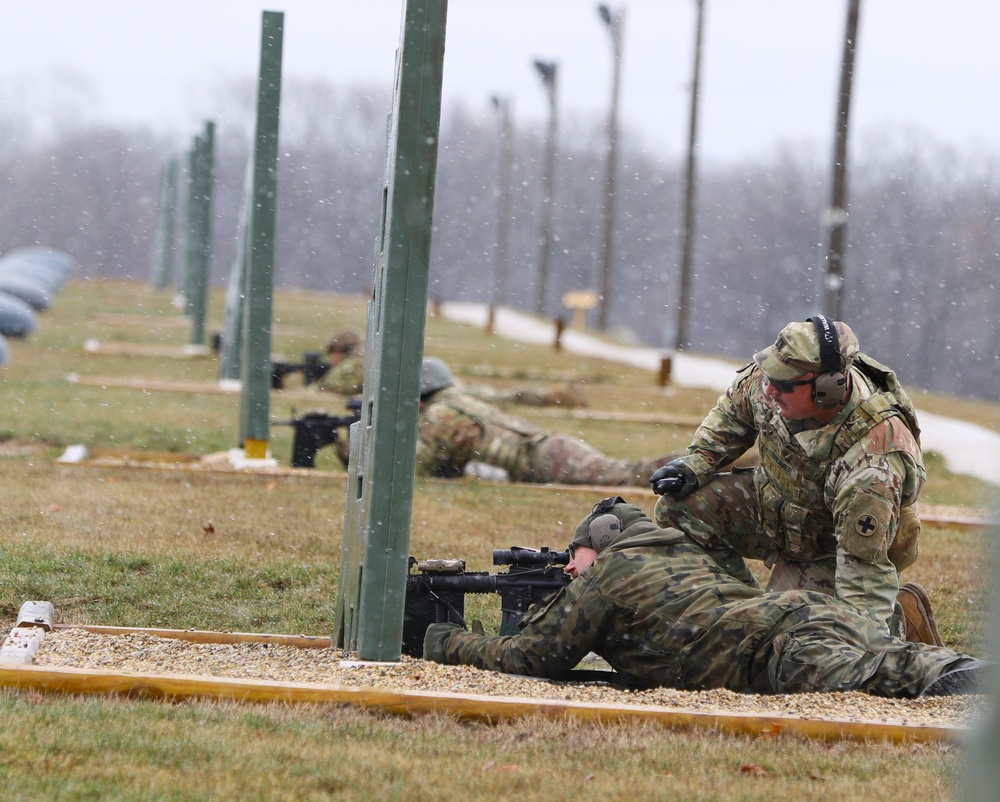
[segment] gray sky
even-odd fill
[[[186,141],[212,113],[208,89],[220,78],[257,75],[262,10],[285,11],[284,76],[323,78],[336,83],[391,87],[403,0],[287,0],[268,4],[247,0],[44,0],[39,2],[3,2],[5,41],[0,51],[0,101],[13,112],[29,111],[41,125],[48,114],[83,115],[172,129]],[[706,0],[699,141],[703,156],[712,161],[769,155],[790,143],[811,145],[824,159],[831,151],[847,0]],[[862,0],[852,119],[852,143],[861,143],[867,135],[918,136],[994,154],[1000,149],[1000,107],[995,86],[1000,75],[1000,4],[995,0]],[[545,123],[546,94],[531,62],[535,59],[558,62],[560,121],[606,115],[610,98],[612,42],[590,0],[449,0],[444,88],[445,105],[459,100],[488,120],[494,93],[511,97],[516,122]],[[621,105],[622,125],[656,152],[679,157],[686,148],[696,0],[621,0],[610,7],[625,10]],[[81,111],[79,96],[90,99]]]

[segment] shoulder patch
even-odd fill
[[[874,561],[879,554],[885,552],[888,547],[888,531],[893,512],[893,505],[880,495],[868,492],[859,492],[846,512],[843,522],[842,546],[848,553],[868,562]]]

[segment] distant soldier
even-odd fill
[[[661,686],[694,691],[723,688],[736,692],[762,694],[858,691],[889,698],[985,693],[991,665],[943,647],[903,641],[888,634],[884,627],[826,594],[807,590],[767,592],[736,580],[683,531],[658,527],[638,508],[615,496],[600,502],[576,528],[570,548],[572,558],[565,570],[575,578],[548,602],[529,611],[515,635],[498,636],[475,634],[452,622],[430,624],[423,641],[423,658],[446,664],[467,664],[486,670],[571,681],[573,668],[592,650],[609,663],[627,683],[639,688]]]
[[[611,485],[643,485],[650,473],[679,455],[674,454],[633,462],[610,458],[578,439],[545,431],[527,421],[505,413],[458,387],[447,365],[438,358],[428,357],[423,360],[420,384],[420,406],[416,460],[418,472],[436,477],[451,478],[462,476],[470,462],[479,462],[505,470],[512,481],[523,482]]]
[[[463,390],[485,402],[495,404],[515,404],[525,406],[575,408],[588,407],[586,397],[579,387],[569,382],[554,387],[536,386],[517,387],[508,389],[497,389],[484,385],[461,384]]]
[[[361,339],[355,331],[348,329],[336,334],[328,343],[326,349],[328,362],[330,367],[320,383],[320,389],[344,395],[357,395],[362,392],[364,373],[364,355],[360,349]]]
[[[899,587],[898,573],[916,560],[920,523],[916,503],[926,476],[919,444],[919,430],[911,401],[891,370],[860,352],[858,341],[849,325],[817,315],[806,321],[787,324],[773,345],[756,354],[705,418],[683,457],[654,472],[649,480],[659,497],[653,514],[659,526],[680,528],[704,546],[733,574],[750,580],[743,558],[763,559],[773,567],[767,590],[805,589],[834,595],[876,622],[912,640],[941,644],[925,590],[912,583]],[[761,464],[752,472],[720,472],[720,468],[757,444]]]
[[[338,333],[327,344],[326,351],[329,368],[319,385],[319,389],[344,395],[361,395],[364,376],[364,354],[360,347],[361,339],[355,331],[347,329]],[[486,385],[463,385],[463,389],[470,394],[490,403],[505,404],[518,404],[528,406],[558,406],[567,408],[586,407],[587,401],[579,388],[569,383],[556,387],[532,386],[498,390]]]

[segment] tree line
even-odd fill
[[[997,156],[958,151],[905,130],[857,136],[851,143],[843,316],[854,328],[866,352],[892,366],[909,387],[993,400],[1000,394],[997,300],[1000,275],[1000,206]],[[820,311],[827,242],[821,216],[829,201],[829,158],[804,144],[788,143],[753,161],[699,167],[687,351],[744,359],[770,342],[786,322]],[[33,134],[27,122],[0,113],[0,168],[5,190],[0,197],[0,252],[35,243],[66,250],[77,259],[80,275],[151,279],[162,171],[188,144],[159,132],[67,120],[46,134]],[[391,99],[384,91],[291,81],[283,88],[275,272],[276,285],[349,293],[369,292],[386,154],[386,119]],[[514,131],[506,298],[495,299],[501,139],[497,118],[457,105],[443,114],[436,190],[430,285],[431,298],[499,303],[533,312],[536,304],[544,130],[526,125]],[[672,348],[677,316],[684,183],[682,160],[642,151],[627,130],[621,131],[608,331],[639,344]],[[569,317],[560,300],[568,290],[596,289],[606,144],[603,120],[567,118],[559,134],[546,315]],[[252,85],[236,83],[221,90],[216,126],[212,283],[224,284],[236,254],[238,220],[253,128]]]

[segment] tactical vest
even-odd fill
[[[919,445],[919,431],[912,403],[890,369],[862,353],[854,361],[855,381],[860,373],[869,383],[873,392],[852,411],[836,433],[829,457],[821,463],[807,456],[802,450],[791,446],[786,433],[777,429],[785,426],[778,412],[773,419],[761,423],[758,441],[761,463],[754,476],[764,529],[774,541],[777,550],[790,556],[809,559],[836,553],[837,541],[833,517],[824,500],[825,480],[832,465],[879,423],[893,417],[901,417]]]

